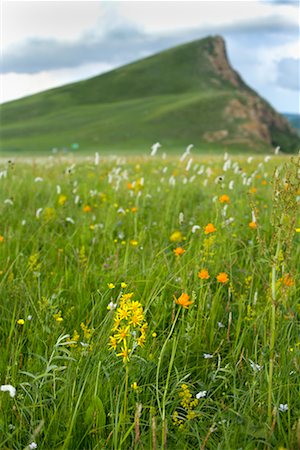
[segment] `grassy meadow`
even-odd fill
[[[199,157],[188,155],[166,157],[159,152],[155,157],[68,158],[57,156],[36,160],[2,161],[0,169],[0,290],[0,449],[135,449],[204,450],[297,449],[300,445],[300,407],[299,384],[300,347],[299,330],[299,230],[299,158],[230,155]]]

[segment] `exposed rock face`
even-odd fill
[[[214,39],[214,45],[212,53],[208,54],[208,58],[214,68],[219,76],[228,81],[234,86],[237,87],[241,87],[241,79],[238,73],[235,71],[233,69],[229,63],[225,46],[225,42],[221,36],[216,36]]]
[[[300,141],[296,130],[294,130],[286,119],[275,111],[271,106],[245,84],[241,77],[231,66],[228,60],[226,50],[225,43],[222,37],[216,36],[213,40],[211,51],[207,55],[208,59],[216,72],[216,75],[229,82],[236,89],[236,98],[230,99],[224,110],[223,114],[225,121],[229,124],[236,124],[234,135],[230,136],[230,133],[221,137],[220,131],[205,133],[204,139],[211,142],[223,139],[228,135],[228,139],[224,142],[238,141],[239,137],[242,143],[246,139],[269,146],[284,145],[290,137],[295,143]]]
[[[217,131],[204,133],[203,138],[208,142],[214,142],[223,140],[224,138],[228,136],[228,130],[219,130]]]

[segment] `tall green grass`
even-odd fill
[[[271,159],[234,157],[194,159],[188,163],[189,155],[182,161],[176,158],[122,158],[75,160],[49,158],[42,162],[3,162],[0,172],[0,241],[0,384],[16,387],[16,395],[12,398],[8,392],[0,392],[0,449],[33,448],[35,442],[42,449],[239,449],[295,449],[300,445],[299,356],[299,220],[299,161],[278,157]],[[133,348],[128,361],[124,362],[108,345],[121,295],[132,292],[134,301],[141,302],[148,325],[145,346]],[[182,293],[187,293],[192,304],[185,308],[176,303]],[[198,274],[203,268],[209,272],[209,279],[200,279]],[[229,280],[221,284],[216,277],[225,272]],[[210,222],[217,230],[205,235],[205,228]],[[178,257],[173,251],[179,247],[186,251]],[[230,197],[222,203],[222,194]]]

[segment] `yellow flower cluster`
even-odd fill
[[[144,317],[143,307],[140,302],[132,300],[134,293],[129,293],[121,295],[120,304],[116,311],[114,319],[114,324],[112,328],[113,334],[110,336],[109,349],[116,351],[117,356],[122,357],[124,365],[129,361],[130,353],[138,346],[143,346],[146,339],[146,333],[148,325]]]
[[[181,400],[180,404],[184,411],[184,413],[181,417],[176,409],[172,416],[173,424],[183,429],[185,421],[191,420],[197,417],[197,413],[193,410],[197,407],[199,402],[197,398],[193,399],[191,392],[186,384],[182,384],[181,387],[182,390],[178,393]]]

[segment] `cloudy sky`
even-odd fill
[[[300,97],[299,76],[300,47],[299,38],[299,0],[173,1],[66,1],[24,1],[1,0],[1,103],[67,83],[90,77],[173,46],[209,35],[221,34],[225,38],[230,61],[248,84],[256,90],[281,112],[299,112]]]

